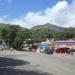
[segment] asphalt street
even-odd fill
[[[75,75],[75,55],[66,55],[62,56],[64,55],[54,53],[53,55],[49,55],[41,53],[32,52],[20,51],[11,51],[7,50],[9,51],[5,50],[7,51],[0,51],[0,75]]]

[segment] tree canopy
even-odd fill
[[[72,29],[66,29],[62,32],[51,31],[46,28],[37,29],[37,30],[28,29],[24,29],[17,25],[10,25],[8,28],[4,27],[4,28],[0,30],[0,44],[3,40],[8,46],[9,44],[9,48],[12,47],[16,49],[20,49],[22,46],[23,42],[27,39],[32,39],[32,42],[39,42],[48,38],[54,38],[56,40],[69,39],[74,39],[75,37],[75,30],[71,28]]]

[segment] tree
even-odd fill
[[[21,49],[22,45],[26,38],[26,33],[23,31],[18,31],[16,35],[15,39],[12,45],[13,48],[17,49]]]
[[[11,25],[9,28],[7,35],[8,33],[8,39],[9,47],[12,47],[12,43],[14,42],[16,35],[17,31],[21,30],[18,28],[21,28],[17,25]]]
[[[34,42],[39,42],[43,40],[48,38],[48,34],[46,29],[36,29],[38,30],[33,30],[32,33],[32,35]]]
[[[17,29],[20,27],[13,25],[9,25],[11,26],[7,29],[2,29],[2,38],[7,45],[9,45],[9,48],[12,47],[12,44],[16,36],[16,32],[20,29]]]
[[[68,29],[67,29],[61,34],[64,36],[61,36],[65,39],[71,39],[75,37],[75,31]]]
[[[7,39],[8,37],[7,36],[8,30],[6,29],[2,29],[1,33],[3,34],[1,34],[2,38],[6,44],[8,43]]]

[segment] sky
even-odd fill
[[[0,23],[13,24],[19,25],[26,28],[30,28],[37,25],[42,25],[48,23],[63,27],[75,27],[75,0],[0,0]]]

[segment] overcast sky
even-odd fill
[[[53,24],[64,27],[75,27],[75,0],[0,0],[0,23],[4,23],[15,24],[21,25],[19,26],[30,28],[36,25],[41,25],[47,23]]]

